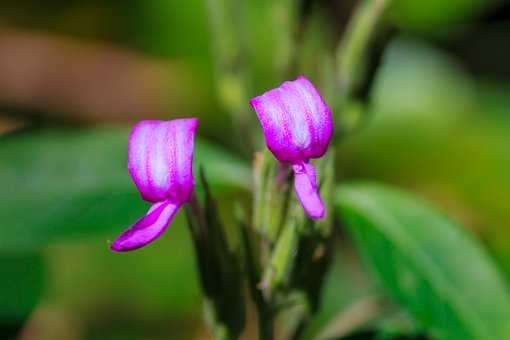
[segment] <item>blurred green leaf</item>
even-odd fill
[[[321,298],[321,306],[319,311],[314,317],[306,332],[304,339],[316,339],[321,332],[333,322],[335,317],[342,313],[358,301],[370,296],[380,294],[378,287],[375,287],[364,267],[361,265],[360,260],[351,244],[346,241],[339,243],[335,250],[336,252],[333,257],[333,263],[325,279],[324,286]]]
[[[397,184],[441,203],[448,212],[479,233],[510,277],[510,234],[506,231],[510,220],[508,212],[508,202],[510,198],[510,179],[508,170],[510,166],[510,147],[508,109],[510,102],[508,82],[494,79],[479,79],[472,77],[456,58],[430,45],[410,39],[396,39],[389,45],[371,94],[372,106],[371,116],[363,130],[342,143],[338,152],[337,168],[342,170],[342,176],[350,179],[369,178]]]
[[[392,40],[385,50],[382,64],[378,72],[372,88],[372,104],[377,115],[371,125],[384,125],[391,126],[408,124],[407,120],[415,120],[418,127],[425,124],[434,128],[447,128],[473,114],[476,108],[476,89],[473,79],[462,66],[459,61],[450,55],[420,40],[401,37]]]
[[[365,259],[381,283],[395,300],[403,306],[433,334],[442,339],[510,339],[510,298],[508,294],[508,288],[486,253],[477,242],[464,233],[458,225],[433,209],[430,205],[408,194],[381,185],[363,183],[342,185],[337,192],[338,210],[355,242],[362,252]]]
[[[2,221],[0,228],[0,250],[30,249],[47,243],[56,237],[73,236],[102,231],[112,228],[129,225],[146,211],[149,206],[142,201],[135,187],[129,178],[126,167],[128,129],[103,127],[94,129],[74,130],[47,129],[40,131],[32,131],[5,137],[0,141],[0,181],[3,190],[0,194],[3,202],[10,202],[0,206],[0,217]],[[211,185],[217,194],[230,189],[248,188],[250,184],[250,172],[243,162],[229,155],[219,148],[202,141],[196,141],[195,166],[202,164],[207,168]]]
[[[205,59],[209,57],[207,27],[207,20],[203,0],[189,0],[184,7],[179,0],[153,0],[151,1],[134,1],[132,7],[127,4],[121,5],[122,9],[127,7],[130,12],[132,35],[135,41],[147,51],[154,54],[166,56],[191,56]]]
[[[43,291],[44,284],[44,264],[42,256],[36,253],[31,253],[27,254],[22,254],[10,255],[4,254],[0,255],[0,294],[0,337],[4,338],[4,332],[6,327],[8,328],[18,326],[23,323],[29,314],[39,301]]]
[[[125,329],[135,332],[145,332],[144,336],[152,339],[163,328],[168,331],[167,338],[188,339],[195,330],[193,325],[203,325],[200,316],[202,298],[198,284],[193,248],[186,225],[184,213],[179,213],[166,233],[154,243],[137,251],[119,254],[110,252],[104,234],[71,242],[66,241],[52,244],[46,248],[44,253],[52,275],[48,279],[46,300],[63,307],[89,329],[94,329],[101,334],[106,322],[109,329]],[[117,229],[121,230],[126,226],[118,225]],[[181,326],[184,321],[187,326]],[[117,236],[111,233],[110,237]]]
[[[434,36],[443,36],[455,29],[460,24],[467,22],[499,2],[498,0],[451,0],[447,1],[441,0],[431,0],[427,1],[413,0],[394,0],[393,17],[394,21],[399,28],[416,33]]]

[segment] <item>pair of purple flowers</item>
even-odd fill
[[[194,179],[192,169],[194,137],[198,124],[198,119],[190,118],[167,121],[142,121],[134,127],[129,137],[128,154],[128,170],[143,199],[153,204],[145,216],[140,219],[116,239],[111,246],[112,251],[128,251],[142,247],[158,238],[166,229],[181,206],[191,200],[194,194]],[[249,100],[260,121],[268,148],[283,165],[291,165],[295,176],[294,185],[299,200],[307,215],[313,219],[321,219],[325,213],[324,205],[318,193],[316,172],[309,159],[322,157],[327,150],[333,131],[333,124],[331,111],[311,82],[301,75],[297,80],[284,82],[281,86]]]

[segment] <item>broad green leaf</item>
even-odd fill
[[[509,121],[510,89],[507,83],[500,81],[476,81],[453,56],[417,40],[397,39],[390,43],[375,81],[371,97],[373,110],[363,130],[340,144],[337,154],[337,168],[342,169],[343,177],[354,178],[368,178],[396,184],[437,200],[455,215],[473,221],[472,225],[480,234],[510,279],[510,243],[508,203],[510,199],[510,154]],[[380,150],[389,150],[390,156]]]
[[[340,186],[337,192],[336,201],[338,211],[364,258],[382,285],[397,302],[404,307],[434,335],[441,339],[510,339],[510,300],[508,288],[484,249],[459,226],[426,203],[410,195],[382,185],[357,183]]]
[[[45,244],[53,238],[101,231],[131,224],[148,209],[148,204],[142,201],[127,172],[127,141],[129,129],[104,127],[95,129],[67,130],[50,129],[7,136],[0,139],[0,181],[2,188],[0,199],[3,203],[0,207],[0,250],[17,250],[26,249]],[[248,188],[250,184],[250,171],[241,161],[218,148],[201,141],[196,141],[195,166],[203,165],[206,169],[209,180],[215,193],[228,189]]]

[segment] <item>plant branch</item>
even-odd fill
[[[339,88],[340,98],[340,105],[344,104],[347,99],[349,99],[361,82],[364,76],[364,72],[368,54],[377,32],[377,28],[384,17],[384,15],[392,0],[368,0],[360,2],[348,24],[346,32],[337,49],[336,59],[337,63],[337,84]]]

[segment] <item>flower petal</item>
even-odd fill
[[[293,144],[292,138],[289,126],[289,121],[288,116],[285,112],[280,102],[280,97],[276,90],[271,90],[260,96],[251,99],[250,102],[256,113],[261,124],[267,146],[279,161],[284,162],[291,162],[299,157],[299,148]]]
[[[333,131],[333,124],[331,111],[311,82],[301,75],[295,81],[286,81],[279,87],[266,92],[260,96],[251,99],[250,103],[256,112],[262,126],[267,146],[279,161],[293,163],[313,158],[321,157],[327,150]]]
[[[198,118],[178,119],[170,121],[162,121],[152,120],[139,122],[133,129],[130,135],[128,150],[128,170],[143,199],[153,203],[170,199],[177,202],[184,202],[188,200],[194,187],[192,167],[194,136],[198,123]]]
[[[136,222],[135,224],[121,234],[111,245],[110,249],[117,252],[122,252],[140,248],[160,237],[166,229],[177,212],[181,205],[172,203],[169,201],[155,203],[149,210],[147,214]]]
[[[297,196],[303,208],[308,216],[313,219],[320,219],[324,217],[325,211],[324,204],[321,199],[318,192],[316,174],[315,168],[309,163],[298,164],[292,166],[295,175],[294,184]]]
[[[331,111],[317,90],[310,81],[303,76],[300,76],[293,82],[294,90],[298,92],[306,110],[313,126],[315,140],[305,152],[305,155],[309,158],[319,158],[326,152],[333,133],[333,120]]]

